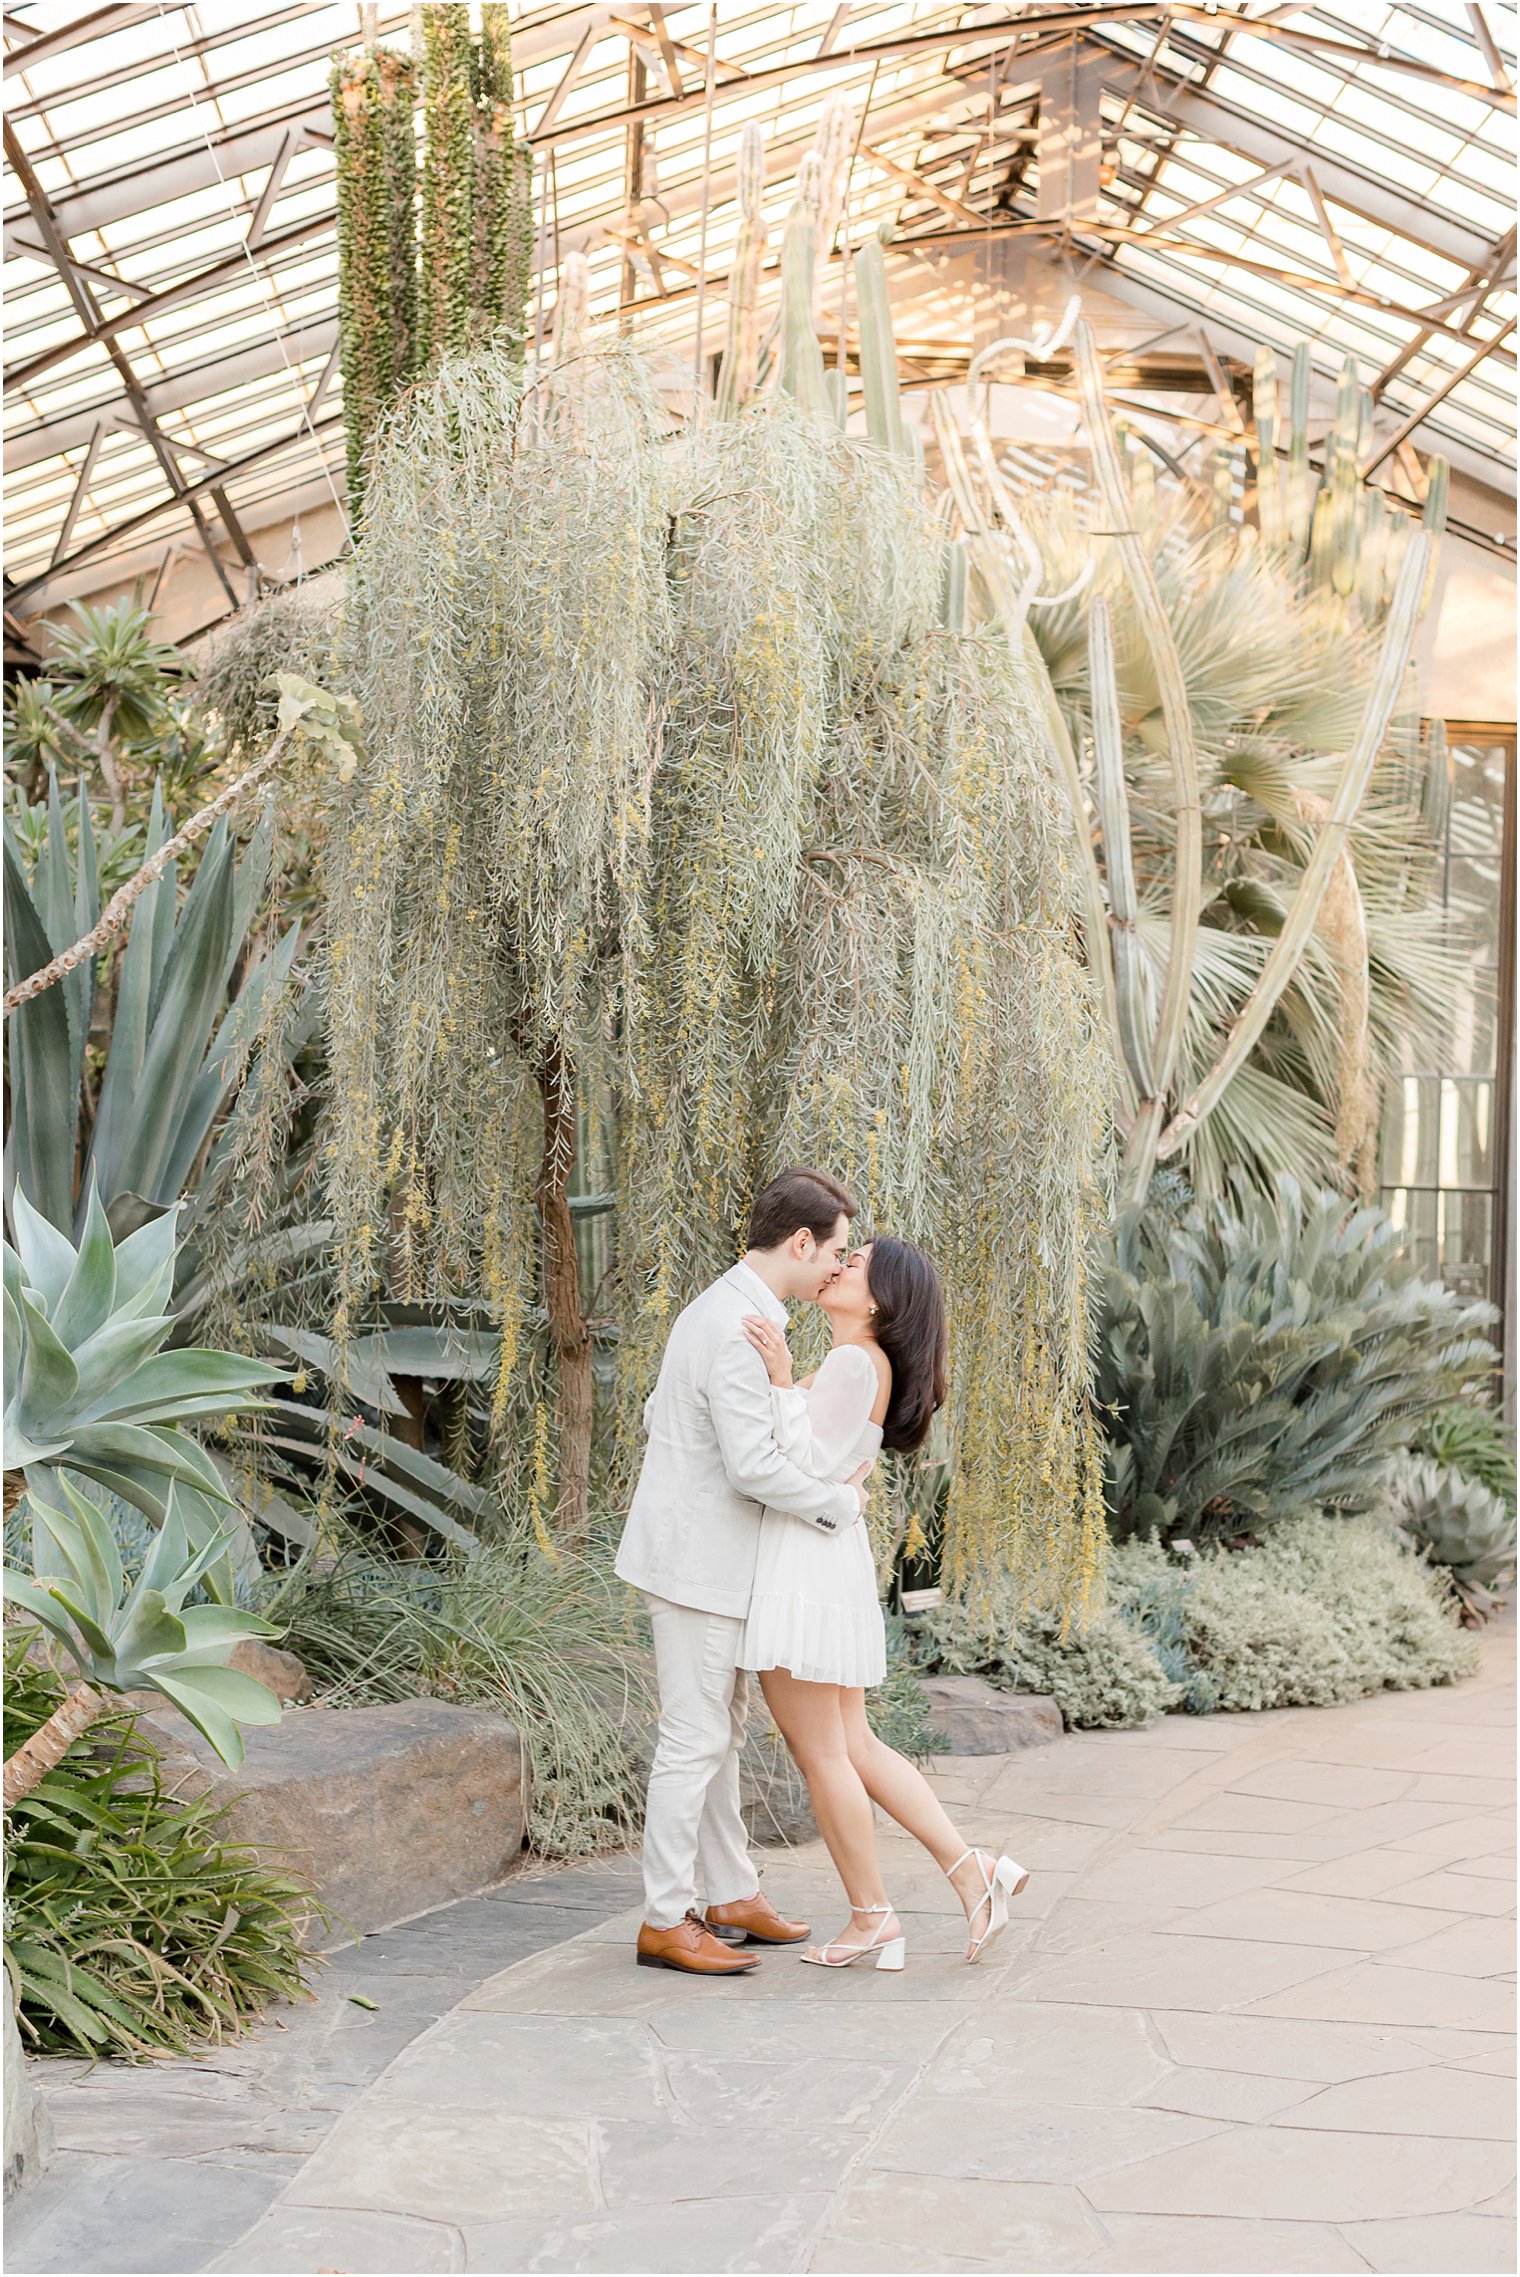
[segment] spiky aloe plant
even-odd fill
[[[280,1371],[229,1352],[164,1348],[175,1323],[168,1307],[174,1272],[178,1208],[171,1209],[117,1245],[97,1194],[92,1192],[78,1246],[30,1206],[19,1188],[11,1199],[16,1248],[4,1243],[5,1384],[4,1447],[7,1471],[21,1470],[30,1499],[57,1494],[57,1474],[64,1469],[89,1477],[161,1524],[171,1488],[177,1489],[181,1523],[199,1549],[214,1539],[218,1545],[206,1570],[208,1585],[230,1601],[234,1582],[222,1528],[232,1502],[218,1467],[185,1426],[251,1410],[253,1387],[271,1381]]]
[[[228,1546],[219,1532],[192,1551],[172,1484],[158,1530],[135,1582],[127,1588],[115,1536],[102,1508],[62,1479],[59,1502],[32,1494],[33,1575],[4,1570],[4,1599],[56,1640],[81,1677],[45,1722],[4,1765],[4,1804],[7,1809],[27,1794],[60,1762],[71,1744],[109,1707],[108,1694],[143,1688],[160,1692],[201,1731],[224,1761],[236,1766],[245,1755],[239,1725],[277,1723],[281,1705],[268,1688],[224,1663],[239,1641],[276,1634],[273,1624],[250,1612],[221,1604],[187,1605],[185,1600]]]

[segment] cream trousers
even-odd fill
[[[747,1679],[735,1664],[745,1625],[742,1619],[679,1605],[645,1592],[653,1633],[660,1702],[658,1739],[649,1781],[642,1857],[646,1922],[655,1927],[674,1927],[690,1909],[752,1897],[758,1888],[740,1808],[739,1759],[747,1722]]]

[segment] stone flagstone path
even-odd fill
[[[1166,1721],[1140,1733],[1075,1736],[1017,1758],[952,1759],[934,1776],[970,1836],[1011,1847],[1035,1872],[1018,1918],[989,1965],[967,1970],[946,1885],[896,1831],[885,1837],[888,1879],[909,1936],[905,1974],[823,1973],[773,1953],[753,1978],[714,1986],[632,1967],[633,1909],[483,1979],[407,2044],[346,2109],[241,2240],[214,2260],[10,2262],[11,2268],[215,2268],[226,2272],[579,2271],[1481,2272],[1513,2269],[1513,1629],[1486,1632],[1482,1675],[1455,1690],[1378,1697],[1344,1709]],[[834,1925],[827,1857],[815,1846],[767,1857],[765,1884],[780,1907]]]

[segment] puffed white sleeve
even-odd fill
[[[799,1468],[823,1479],[848,1474],[855,1466],[853,1454],[877,1396],[878,1378],[874,1363],[860,1347],[846,1345],[829,1352],[809,1387],[772,1387],[777,1445]]]

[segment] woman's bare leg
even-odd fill
[[[871,1802],[847,1742],[840,1687],[800,1681],[783,1669],[763,1671],[759,1679],[766,1702],[807,1784],[819,1830],[839,1874],[851,1909],[855,1933],[847,1942],[883,1941],[897,1934],[896,1918],[871,1909],[887,1904],[881,1880]]]
[[[867,1795],[929,1852],[957,1889],[973,1933],[984,1926],[985,1886],[975,1853],[960,1834],[922,1773],[872,1732],[866,1713],[864,1692],[861,1688],[840,1689],[841,1717],[850,1760]]]

